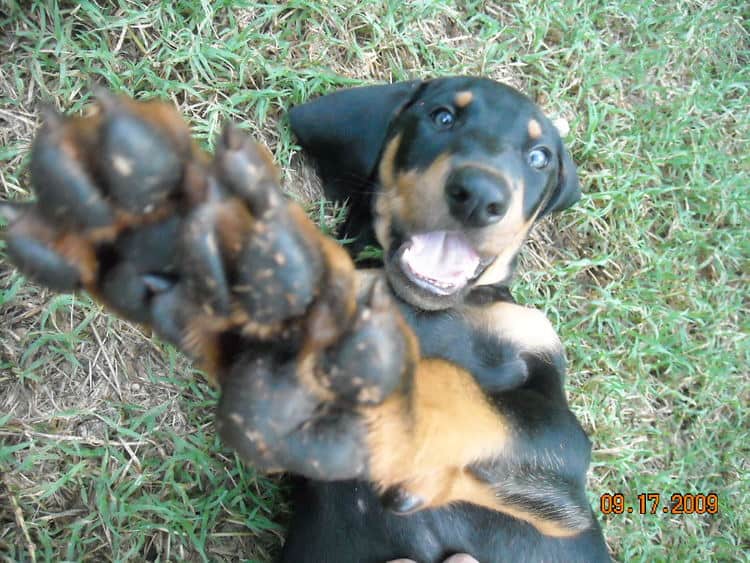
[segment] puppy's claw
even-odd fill
[[[395,513],[405,515],[416,511],[424,504],[424,500],[419,497],[408,492],[400,487],[396,486],[386,490],[381,497],[381,502],[385,508]]]
[[[91,86],[91,90],[94,97],[101,108],[106,111],[111,111],[115,110],[119,104],[119,100],[117,95],[113,94],[110,90],[98,83],[93,83]]]
[[[246,202],[254,215],[260,217],[270,210],[279,209],[284,199],[279,187],[278,171],[267,148],[255,142],[235,126],[227,123],[219,140],[215,159],[218,177],[232,192]]]
[[[59,128],[64,124],[64,117],[52,103],[43,103],[40,109],[41,118],[45,126],[52,130]]]
[[[387,282],[383,279],[376,279],[371,287],[367,302],[371,309],[380,311],[388,309],[393,306],[393,301],[389,293],[387,286]]]
[[[34,203],[30,202],[0,202],[0,219],[7,225],[11,225],[20,219],[34,208]]]
[[[246,137],[236,125],[228,121],[224,126],[219,140],[220,142],[220,147],[223,147],[231,151],[237,151],[241,149]]]
[[[100,292],[107,304],[124,317],[130,320],[141,323],[149,323],[151,319],[149,300],[151,292],[143,277],[131,262],[122,262],[108,269],[101,280]]]
[[[81,284],[81,273],[76,265],[44,243],[31,236],[11,232],[6,236],[7,252],[12,262],[26,275],[35,282],[60,292],[69,292],[78,289]]]
[[[151,303],[151,323],[156,333],[162,338],[178,347],[185,348],[185,338],[188,333],[189,321],[198,315],[195,304],[190,299],[186,293],[183,285],[178,283],[171,283],[166,277],[156,281],[157,276],[144,276],[144,283],[154,294]],[[190,355],[193,350],[184,350]]]
[[[153,294],[160,294],[165,292],[174,287],[175,283],[175,280],[165,276],[157,275],[143,275],[142,280],[146,288]]]

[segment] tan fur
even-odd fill
[[[452,220],[443,196],[445,183],[450,172],[450,155],[440,155],[424,170],[411,170],[403,172],[396,171],[394,160],[402,138],[399,134],[386,144],[379,168],[379,175],[381,187],[375,202],[376,219],[374,225],[377,239],[386,251],[390,245],[390,228],[394,218],[415,232],[441,228],[440,225]]]
[[[491,285],[508,281],[513,273],[513,262],[515,257],[520,249],[521,244],[523,243],[524,237],[520,237],[520,242],[515,242],[495,257],[492,263],[484,270],[475,283],[474,286]]]
[[[419,508],[437,507],[460,502],[466,502],[504,513],[529,523],[543,534],[553,537],[569,537],[580,533],[580,529],[573,527],[565,526],[554,520],[545,519],[537,514],[506,502],[499,498],[491,486],[477,479],[465,468],[450,467],[429,476],[423,477],[420,482],[402,484],[402,489],[421,498],[432,499],[429,503]]]
[[[467,502],[505,513],[530,523],[544,534],[555,537],[570,536],[580,532],[501,500],[490,486],[474,477],[467,467],[473,463],[502,455],[504,450],[510,447],[513,441],[510,425],[490,403],[471,375],[457,366],[439,359],[422,359],[417,367],[411,401],[402,394],[394,394],[382,404],[364,412],[368,427],[368,446],[370,453],[370,477],[382,491],[395,485],[425,501],[419,509],[442,506],[458,502]],[[525,310],[532,325],[542,322],[531,310]]]
[[[488,228],[477,246],[482,255],[495,255],[493,262],[482,274],[475,283],[476,286],[490,285],[506,281],[510,278],[513,270],[513,261],[527,237],[537,218],[542,206],[541,204],[530,218],[525,218],[523,211],[523,198],[524,190],[521,181],[511,183],[511,201],[505,216],[500,222]]]
[[[300,384],[320,400],[327,402],[332,402],[335,398],[335,394],[329,389],[323,386],[318,379],[315,368],[316,357],[311,354],[303,357],[297,362],[295,372]]]
[[[450,363],[439,359],[424,359],[419,362],[414,377],[411,401],[401,394],[394,394],[382,404],[363,411],[368,425],[368,448],[371,453],[369,474],[378,486],[385,488],[405,481],[417,483],[433,477],[446,469],[446,459],[457,468],[500,454],[510,441],[509,425],[489,402],[481,389],[469,373]]]
[[[385,145],[379,167],[379,177],[384,188],[387,189],[395,185],[395,156],[401,143],[401,134],[399,133]]]
[[[542,129],[540,123],[535,119],[533,118],[528,121],[528,135],[532,140],[536,140],[540,138],[542,134]]]
[[[63,256],[71,263],[75,265],[79,272],[83,285],[89,287],[95,283],[98,270],[98,263],[94,249],[91,244],[82,237],[74,233],[67,233],[60,238],[55,244],[55,250]]]
[[[368,427],[367,445],[370,452],[370,477],[381,490],[395,486],[423,500],[419,510],[461,502],[467,502],[501,512],[527,522],[544,534],[553,537],[568,537],[580,532],[578,528],[504,501],[490,485],[475,478],[468,468],[472,463],[504,455],[513,445],[511,422],[505,419],[488,400],[472,376],[460,367],[440,359],[421,359],[415,371],[411,396],[395,393],[381,405],[363,410]],[[498,303],[487,307],[464,307],[459,312],[480,332],[509,340],[522,350],[544,354],[560,353],[561,343],[552,325],[541,311],[510,303]],[[383,273],[378,270],[358,272],[358,293],[362,296]]]
[[[403,204],[400,211],[400,219],[406,224],[418,231],[424,231],[438,228],[441,224],[451,220],[448,207],[444,199],[445,184],[451,171],[450,160],[450,154],[441,154],[424,170],[412,170],[396,175],[396,190]]]
[[[32,238],[43,243],[63,257],[78,270],[81,282],[86,287],[92,287],[96,282],[98,271],[98,261],[93,246],[85,237],[73,232],[61,234],[52,228],[48,221],[29,212],[15,221],[8,229],[8,236],[19,236]]]
[[[465,306],[461,311],[464,317],[479,333],[493,335],[497,335],[499,339],[511,342],[521,350],[530,352],[543,353],[559,352],[563,349],[560,338],[549,320],[542,311],[512,303],[504,302],[498,302],[491,305],[475,306]]]
[[[393,197],[391,193],[383,190],[376,195],[375,204],[374,231],[377,240],[386,253],[391,246],[391,233],[392,215],[390,209],[392,203],[391,201]]]
[[[521,225],[515,233],[512,233],[508,239],[503,240],[503,244],[498,244],[498,247],[502,249],[495,257],[493,261],[484,271],[475,283],[476,286],[487,285],[491,285],[502,282],[507,281],[513,273],[513,260],[518,253],[534,221],[530,221]],[[501,235],[497,239],[505,239]]]
[[[466,90],[468,91],[462,91],[457,93],[454,98],[454,102],[456,106],[460,108],[464,108],[472,102],[473,98],[473,92]]]
[[[329,346],[339,338],[348,326],[356,311],[357,275],[354,265],[344,248],[332,239],[324,236],[316,228],[313,240],[317,240],[323,259],[325,271],[319,286],[319,294],[308,314],[306,325],[307,338],[301,356]],[[306,227],[314,228],[311,222]],[[300,208],[300,212],[304,218],[304,213]],[[306,229],[299,229],[303,234]]]
[[[199,364],[212,384],[221,383],[221,374],[220,369],[223,358],[223,351],[219,344],[218,335],[234,326],[239,324],[235,319],[219,317],[205,313],[194,317],[189,320],[186,327],[179,346],[190,356],[198,359]]]
[[[379,176],[382,188],[376,196],[374,228],[377,240],[386,252],[390,246],[390,233],[392,217],[400,211],[401,205],[398,195],[394,189],[395,183],[395,164],[394,159],[401,141],[401,137],[399,133],[390,141],[385,146],[379,167]]]
[[[232,257],[236,257],[242,249],[245,243],[252,226],[253,220],[243,202],[236,198],[233,198],[218,204],[213,204],[215,216],[214,224],[223,252]]]

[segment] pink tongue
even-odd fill
[[[441,231],[412,235],[402,256],[402,262],[412,274],[429,282],[448,287],[459,287],[465,285],[474,274],[480,262],[480,258],[461,233]]]

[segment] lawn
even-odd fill
[[[750,13],[744,1],[641,2],[637,0],[517,2],[355,2],[315,0],[267,4],[225,1],[13,2],[0,3],[0,199],[27,199],[29,146],[44,102],[75,112],[88,105],[92,82],[142,98],[160,97],[177,103],[201,143],[209,149],[224,119],[234,120],[268,144],[284,171],[285,186],[319,215],[314,180],[300,158],[284,117],[287,107],[338,87],[453,74],[482,74],[520,87],[553,115],[570,121],[568,144],[578,165],[584,193],[580,204],[534,231],[513,289],[518,299],[545,310],[562,336],[570,361],[568,398],[595,444],[589,492],[615,559],[622,561],[750,561],[750,419],[748,288],[750,245],[750,146]],[[13,561],[110,560],[268,560],[281,544],[285,514],[284,484],[258,474],[221,445],[213,432],[212,409],[217,395],[177,351],[107,313],[85,296],[57,296],[26,281],[3,258],[0,242],[0,557]],[[717,493],[718,514],[637,514],[637,494],[660,493],[664,507],[673,493]],[[620,492],[636,513],[602,515],[599,497]]]

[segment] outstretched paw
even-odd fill
[[[367,444],[368,422],[363,411],[381,402],[408,385],[417,355],[416,345],[381,281],[360,297],[355,315],[339,340],[319,353],[311,353],[306,346],[296,348],[293,340],[280,340],[246,348],[222,380],[222,396],[217,412],[217,426],[224,441],[234,447],[242,456],[267,470],[284,470],[323,480],[365,478],[369,475],[371,451]]]
[[[194,152],[188,129],[171,108],[160,102],[136,103],[99,90],[99,104],[96,113],[85,117],[64,117],[51,110],[45,111],[45,122],[33,144],[30,167],[32,183],[37,199],[33,204],[3,204],[4,214],[11,222],[6,235],[8,254],[20,269],[35,281],[60,291],[69,291],[84,287],[124,316],[140,322],[150,322],[149,303],[153,288],[142,279],[149,275],[171,276],[175,274],[178,221],[174,219],[181,197],[181,182],[185,163]]]
[[[183,121],[171,107],[160,102],[139,103],[98,90],[97,112],[83,117],[66,117],[49,112],[33,146],[31,162],[32,185],[38,200],[28,204],[3,204],[0,209],[10,222],[6,235],[8,256],[29,278],[60,291],[85,289],[118,314],[154,328],[156,332],[198,360],[222,387],[217,426],[228,443],[264,470],[282,469],[317,478],[332,479],[367,476],[370,453],[366,443],[367,425],[361,410],[381,403],[409,380],[418,353],[415,340],[397,311],[382,281],[361,292],[354,266],[344,249],[321,233],[298,206],[283,195],[270,152],[231,125],[220,136],[214,158],[196,148]]]
[[[136,102],[98,89],[96,111],[84,117],[65,117],[49,110],[33,145],[30,168],[36,201],[30,204],[2,204],[0,210],[10,224],[5,237],[10,258],[31,279],[61,292],[84,288],[123,317],[152,326],[163,336],[195,356],[210,360],[223,353],[216,348],[223,332],[236,330],[249,337],[268,338],[290,329],[289,321],[303,318],[318,294],[326,271],[325,254],[318,246],[321,236],[299,208],[283,196],[269,151],[230,125],[225,129],[213,160],[196,148],[182,119],[169,105],[159,102]],[[353,293],[353,267],[348,273],[348,292]],[[337,317],[353,312],[334,307]],[[329,329],[336,324],[319,313]]]

